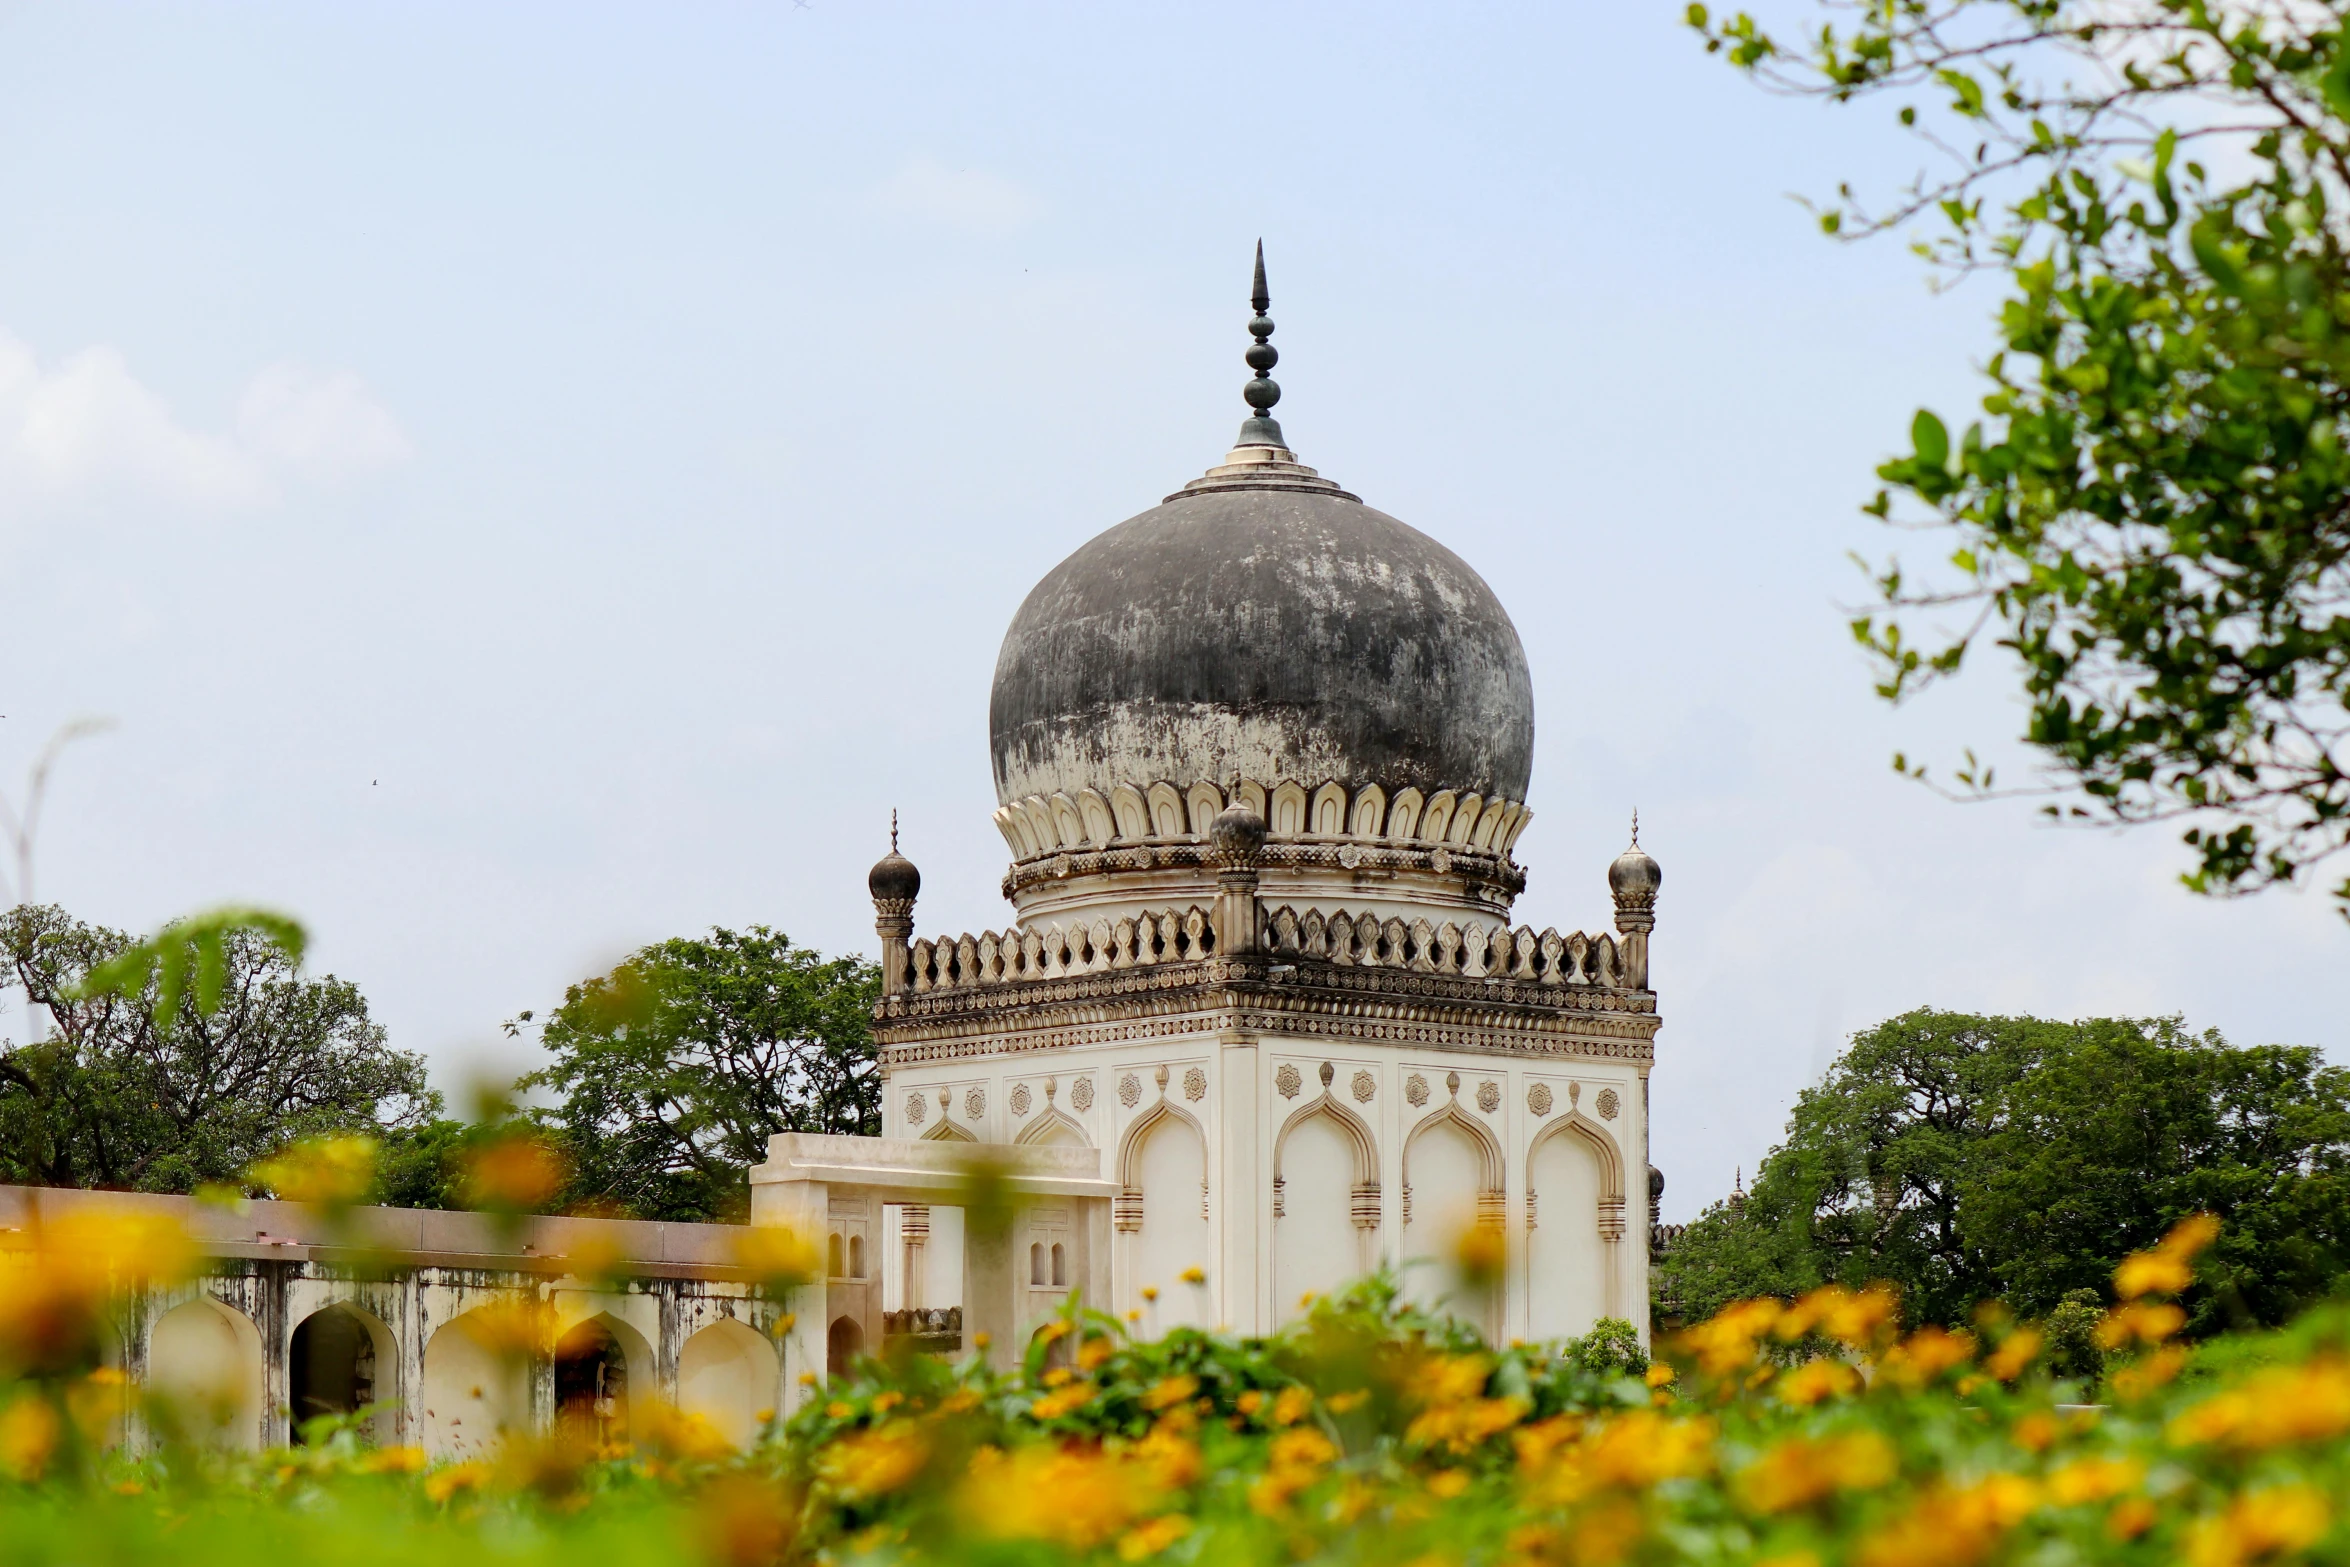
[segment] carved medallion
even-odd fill
[[[1352,1094],[1359,1102],[1368,1103],[1374,1097],[1376,1089],[1376,1079],[1369,1070],[1358,1070],[1351,1082]]]
[[[1452,868],[1452,858],[1445,848],[1440,847],[1434,850],[1430,858],[1431,867],[1436,874],[1441,875],[1448,874]]]
[[[1603,1088],[1598,1094],[1595,1102],[1598,1113],[1603,1119],[1612,1120],[1619,1114],[1621,1100],[1613,1088]]]
[[[1140,1079],[1130,1071],[1119,1080],[1118,1095],[1121,1103],[1128,1108],[1132,1108],[1138,1103],[1142,1090]]]
[[[922,1124],[928,1111],[925,1097],[922,1093],[916,1092],[908,1095],[905,1106],[905,1116],[908,1124],[918,1126]]]
[[[1547,1116],[1553,1106],[1553,1096],[1551,1088],[1545,1083],[1538,1082],[1529,1087],[1527,1099],[1529,1109],[1537,1118]]]
[[[1275,1074],[1275,1085],[1284,1098],[1294,1098],[1302,1089],[1302,1075],[1294,1064],[1285,1062],[1278,1067]]]
[[[1093,1102],[1094,1092],[1090,1077],[1082,1077],[1072,1086],[1072,1106],[1081,1113],[1089,1110]]]
[[[1501,1103],[1502,1093],[1498,1083],[1489,1080],[1481,1083],[1476,1091],[1476,1102],[1480,1110],[1490,1114],[1496,1111]]]
[[[1348,844],[1341,847],[1337,855],[1338,862],[1344,869],[1353,870],[1359,868],[1363,861],[1363,855],[1360,848],[1352,844]]]
[[[1009,1096],[1010,1107],[1015,1116],[1025,1116],[1031,1108],[1032,1098],[1028,1086],[1024,1083],[1015,1086]]]
[[[983,1114],[985,1105],[985,1097],[984,1090],[978,1087],[973,1087],[965,1094],[964,1105],[968,1116],[976,1121]]]
[[[1407,1100],[1414,1107],[1424,1106],[1430,1096],[1430,1088],[1425,1076],[1415,1073],[1407,1081],[1405,1092]]]
[[[1183,1091],[1187,1100],[1197,1101],[1203,1098],[1207,1090],[1207,1076],[1201,1068],[1194,1067],[1187,1070],[1183,1079]]]

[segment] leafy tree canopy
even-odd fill
[[[148,942],[77,920],[54,906],[22,906],[0,916],[0,979],[48,1013],[52,1037],[0,1048],[0,1181],[185,1193],[201,1183],[236,1181],[247,1166],[294,1138],[344,1130],[397,1138],[429,1123],[441,1108],[419,1057],[392,1049],[356,987],[332,976],[308,980],[298,973],[298,929],[235,911],[173,925]]]
[[[1822,226],[1848,236],[1909,229],[1922,252],[1952,272],[1992,271],[2006,286],[1980,419],[1959,433],[1930,411],[1916,415],[1911,453],[1883,466],[1875,514],[1948,537],[1944,563],[1921,574],[1890,562],[1875,578],[1877,604],[1853,622],[1892,701],[1957,672],[1981,642],[2016,656],[2050,811],[2064,819],[2130,823],[2178,819],[2196,857],[2187,885],[2218,894],[2288,882],[2350,844],[2350,400],[2350,41],[2341,4],[2168,0],[1822,0],[1793,32],[1688,7],[1708,46],[1769,87],[1838,104],[1886,104],[1928,159],[1915,183],[1881,203],[1844,188]],[[1995,793],[1996,778],[1971,756],[1954,778],[1962,794]],[[2350,876],[2333,888],[2350,917]]]
[[[740,1219],[748,1208],[747,1169],[763,1160],[768,1137],[786,1131],[871,1135],[880,1131],[879,1071],[869,1028],[879,969],[855,957],[826,959],[766,927],[714,931],[705,939],[671,939],[643,948],[608,974],[572,987],[544,1025],[542,1041],[554,1060],[518,1082],[520,1090],[550,1093],[560,1101],[544,1116],[575,1163],[569,1202],[608,1205],[642,1217],[684,1220]]]
[[[1693,1320],[1744,1296],[1794,1294],[1827,1282],[1896,1281],[1915,1320],[1963,1324],[1979,1301],[1998,1300],[2025,1316],[2043,1316],[2075,1290],[2101,1291],[2123,1254],[2152,1245],[2185,1215],[2215,1213],[2225,1225],[2184,1302],[2199,1333],[2245,1320],[2276,1324],[2330,1290],[2350,1267],[2350,1074],[2308,1047],[2231,1047],[2217,1032],[2189,1033],[2177,1019],[2059,1022],[1917,1010],[1857,1035],[1822,1084],[1800,1097],[1784,1143],[1767,1157],[1744,1201],[1717,1204],[1687,1228],[1660,1272],[1659,1296]]]

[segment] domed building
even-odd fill
[[[1405,1263],[1407,1287],[1469,1319],[1496,1341],[1580,1333],[1604,1315],[1646,1323],[1647,1084],[1658,1015],[1647,962],[1660,870],[1636,842],[1607,870],[1614,929],[1593,933],[1513,925],[1534,750],[1532,682],[1521,640],[1495,591],[1449,548],[1304,466],[1274,420],[1276,350],[1260,249],[1240,438],[1221,463],[1046,571],[1011,621],[994,670],[989,731],[1012,924],[973,934],[916,934],[920,874],[893,850],[872,872],[885,987],[874,1019],[886,1081],[885,1138],[1067,1150],[1068,1182],[1037,1176],[1012,1231],[992,1236],[1022,1300],[1002,1328],[1031,1332],[1074,1290],[1158,1330],[1184,1322],[1262,1332],[1375,1266]],[[905,1200],[840,1219],[876,1247],[890,1323],[934,1327],[973,1268],[938,1205]],[[1497,1238],[1499,1272],[1455,1267]]]

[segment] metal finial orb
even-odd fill
[[[1276,326],[1267,313],[1270,303],[1260,239],[1257,248],[1251,302],[1254,314],[1247,327],[1256,341],[1245,351],[1244,360],[1256,374],[1244,387],[1244,398],[1253,413],[1250,425],[1244,427],[1243,442],[1253,440],[1278,446],[1285,444],[1267,414],[1280,400],[1281,390],[1267,373],[1279,360],[1278,352],[1268,341]]]

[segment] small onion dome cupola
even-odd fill
[[[1661,867],[1639,844],[1637,814],[1634,815],[1631,845],[1610,864],[1608,876],[1611,892],[1619,909],[1644,912],[1652,910],[1662,879]]]
[[[869,891],[877,906],[904,905],[902,912],[909,911],[919,895],[921,878],[918,868],[899,852],[896,814],[893,810],[890,849],[870,870],[868,880]]]
[[[1236,799],[1234,803],[1217,815],[1210,824],[1210,843],[1219,861],[1228,866],[1243,867],[1255,864],[1267,839],[1267,822],[1243,799]]]

